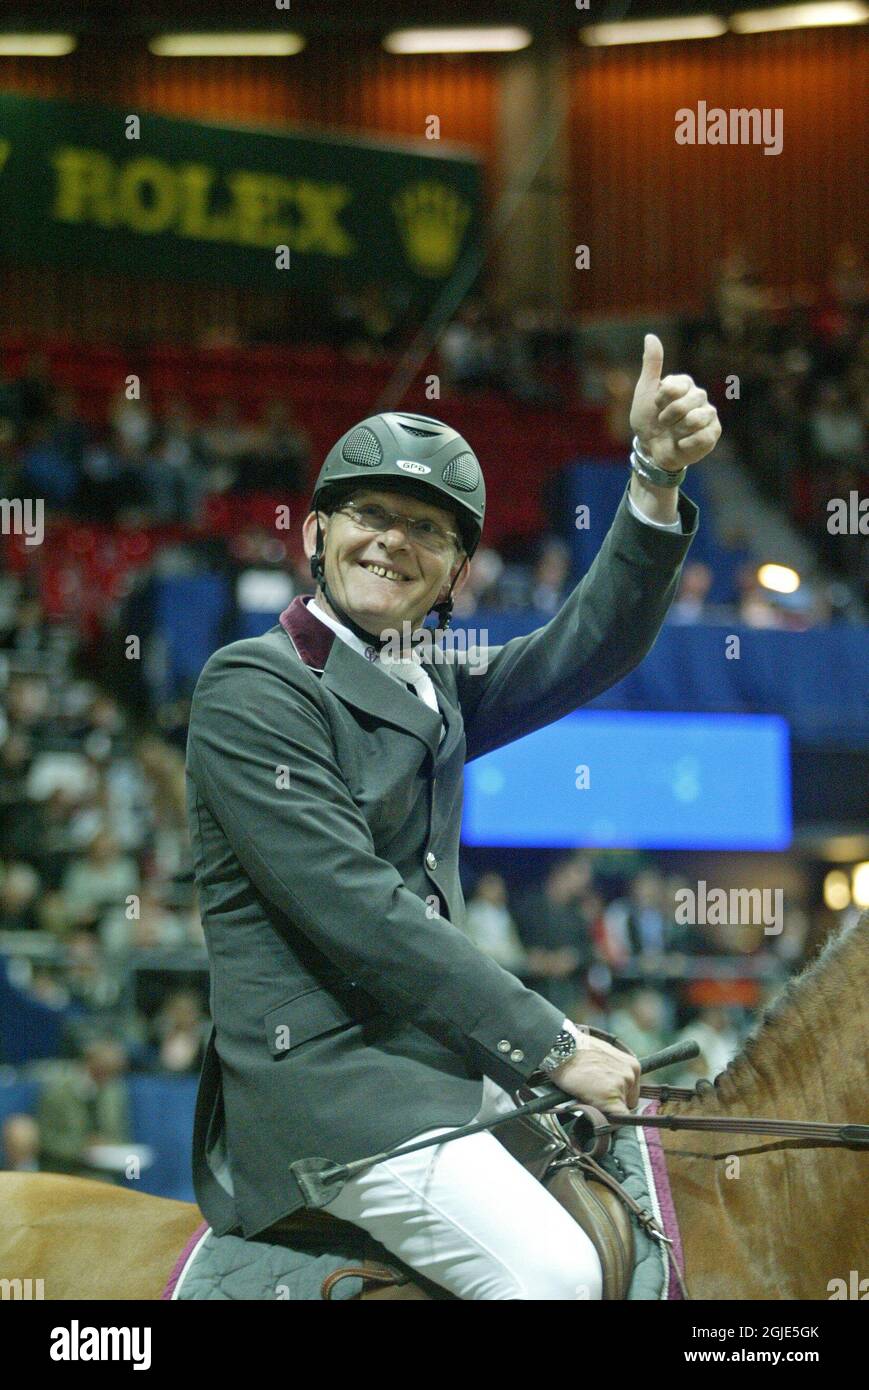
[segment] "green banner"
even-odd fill
[[[206,280],[252,287],[316,287],[340,277],[348,285],[389,280],[429,294],[452,275],[465,248],[480,236],[481,172],[476,159],[438,154],[438,142],[419,141],[405,149],[362,140],[305,136],[220,126],[0,93],[0,252],[7,258],[110,270],[149,277]]]

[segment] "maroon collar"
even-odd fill
[[[324,669],[336,635],[332,629],[308,611],[307,603],[313,595],[297,595],[280,615],[279,622],[290,637],[303,662],[308,666],[318,670]]]

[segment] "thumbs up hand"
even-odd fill
[[[698,461],[712,451],[722,432],[716,408],[709,403],[705,390],[697,387],[689,375],[669,375],[661,378],[663,363],[663,346],[656,334],[645,335],[642,369],[635,389],[630,415],[630,425],[642,449],[658,467],[674,472]]]

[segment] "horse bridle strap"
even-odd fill
[[[869,1147],[869,1125],[829,1125],[821,1120],[784,1120],[743,1118],[737,1115],[613,1115],[603,1110],[603,1115],[614,1129],[623,1125],[640,1125],[646,1129],[697,1130],[712,1134],[776,1134],[782,1142],[778,1144],[762,1144],[757,1147],[715,1154],[670,1148],[666,1155],[680,1155],[686,1158],[736,1158],[737,1154],[764,1154],[777,1148],[849,1148],[856,1150]]]
[[[626,1115],[603,1112],[612,1128],[628,1125],[674,1130],[772,1135],[781,1137],[785,1142],[762,1148],[801,1147],[840,1147],[857,1150],[869,1147],[869,1125],[783,1120],[750,1117],[661,1115]],[[732,1156],[729,1154],[691,1154],[695,1156],[715,1158]],[[677,1154],[684,1151],[673,1149],[667,1152]],[[750,1153],[762,1150],[749,1149],[741,1152]]]

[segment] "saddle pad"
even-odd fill
[[[322,1281],[334,1270],[359,1261],[360,1248],[349,1243],[342,1251],[339,1239],[330,1240],[328,1247],[306,1239],[303,1249],[230,1235],[216,1236],[204,1222],[186,1244],[162,1295],[163,1299],[183,1301],[215,1300],[234,1301],[320,1301]],[[348,1276],[338,1282],[332,1295],[334,1301],[348,1299],[362,1293],[362,1279]]]
[[[626,1127],[617,1131],[609,1153],[598,1162],[645,1210],[649,1210],[672,1243],[673,1255],[683,1270],[681,1244],[669,1187],[659,1130]],[[635,1266],[626,1301],[681,1299],[681,1291],[673,1273],[663,1244],[649,1236],[636,1219],[632,1217],[635,1245]],[[656,1113],[658,1101],[641,1101],[641,1112]]]

